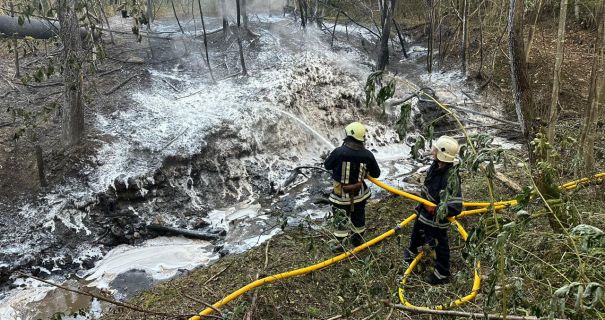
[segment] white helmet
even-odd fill
[[[437,159],[443,162],[449,163],[453,163],[458,153],[459,149],[459,145],[457,141],[453,138],[445,135],[438,138],[438,140],[433,143],[433,147],[438,151],[436,155]]]
[[[348,125],[345,128],[346,135],[352,137],[356,140],[362,142],[366,141],[365,140],[366,129],[364,125],[359,122],[353,122]]]

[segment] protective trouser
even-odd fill
[[[412,252],[414,255],[418,255],[418,248],[426,244],[427,244],[434,249],[436,254],[435,269],[434,273],[437,278],[442,279],[450,276],[450,255],[448,233],[448,229],[433,227],[416,220],[413,226],[410,242],[408,250]]]
[[[362,236],[365,230],[365,210],[366,200],[352,205],[342,205],[332,204],[333,221],[335,228],[334,234],[338,239],[343,240],[349,236],[352,231],[352,234],[350,238],[351,242],[355,247],[363,243]]]

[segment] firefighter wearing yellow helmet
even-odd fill
[[[364,242],[362,235],[365,230],[365,204],[372,193],[363,180],[369,175],[376,178],[380,177],[380,169],[371,151],[365,149],[364,144],[366,137],[366,129],[364,125],[358,122],[352,122],[344,128],[346,136],[341,146],[333,150],[324,163],[325,168],[332,171],[333,189],[329,198],[331,203],[335,227],[334,235],[342,244],[348,237],[352,246],[359,246]]]
[[[459,144],[454,138],[447,136],[442,136],[433,143],[432,151],[433,161],[427,172],[423,186],[421,196],[438,205],[436,207],[420,204],[415,208],[418,215],[413,227],[409,247],[404,250],[404,260],[409,264],[418,253],[418,248],[426,244],[435,249],[436,259],[433,272],[428,275],[425,280],[430,284],[441,284],[449,282],[450,272],[450,256],[448,235],[449,223],[446,218],[460,214],[462,207],[462,197],[460,185],[460,177],[454,163],[459,151]]]

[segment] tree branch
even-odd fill
[[[366,30],[377,37],[380,38],[380,35],[379,35],[375,32],[359,23],[352,19],[345,11],[341,9],[324,2],[320,1],[319,3],[329,8],[340,11],[343,15],[344,15],[352,22],[356,25]]]
[[[424,314],[428,314],[444,316],[455,317],[463,317],[480,319],[497,320],[505,319],[512,320],[539,320],[540,318],[533,316],[524,316],[506,315],[494,314],[476,313],[459,311],[443,310],[422,309],[404,306],[405,305],[391,303],[385,300],[384,302],[387,306],[398,309],[414,313]],[[556,318],[552,320],[568,320],[566,319],[562,319]]]
[[[109,95],[113,93],[129,82],[129,81],[138,76],[138,74],[135,74],[131,76],[105,93],[107,95]]]

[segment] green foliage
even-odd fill
[[[564,313],[575,315],[583,315],[583,309],[591,310],[598,306],[603,298],[605,297],[603,285],[595,282],[592,282],[585,284],[578,282],[572,282],[561,287],[554,292],[551,302],[551,311],[553,316]],[[567,303],[570,299],[573,303],[573,305]]]
[[[517,203],[516,209],[519,209],[527,206],[533,194],[533,188],[531,187],[525,186],[522,191],[522,193],[518,194],[515,198],[518,204]]]
[[[460,158],[461,156],[463,166],[470,171],[476,172],[482,163],[487,163],[486,168],[486,173],[489,179],[493,179],[496,173],[495,166],[496,163],[500,163],[503,159],[504,150],[500,148],[496,148],[492,147],[493,137],[487,134],[470,135],[466,145],[462,145],[460,149]],[[468,141],[473,147],[469,146]]]
[[[320,309],[316,307],[312,306],[308,306],[306,309],[306,312],[309,316],[314,317],[318,317],[316,316],[320,315]]]
[[[440,191],[440,195],[441,203],[447,203],[454,197],[461,193],[461,188],[459,176],[460,165],[454,165],[448,172],[447,185],[445,189]],[[440,205],[437,209],[436,214],[438,220],[443,220],[447,218],[448,214],[448,205]]]
[[[420,151],[425,149],[426,143],[426,139],[421,135],[419,135],[416,140],[410,151],[411,155],[414,160],[418,160],[420,156]]]
[[[61,312],[57,312],[55,313],[48,319],[53,320],[62,320],[65,315],[65,313]]]
[[[560,197],[560,192],[556,178],[559,174],[556,166],[559,155],[558,153],[549,142],[546,135],[542,132],[537,134],[535,138],[530,144],[534,147],[533,152],[538,159],[536,167],[542,189],[541,191],[547,199],[556,199]]]
[[[29,109],[12,106],[7,108],[6,112],[10,113],[14,119],[20,119],[21,125],[17,129],[13,135],[13,140],[19,140],[25,135],[29,133],[32,140],[37,140],[35,129],[47,122],[52,118],[52,116],[60,105],[55,101],[43,107],[41,111],[33,111]]]
[[[381,84],[383,72],[381,71],[377,71],[370,74],[367,79],[364,89],[366,96],[366,108],[370,108],[369,107],[374,100],[378,106],[382,107],[383,115],[385,112],[385,107],[384,103],[389,99],[392,98],[395,92],[395,81],[391,80],[384,86],[380,86]],[[377,87],[380,87],[377,94],[376,91]]]
[[[584,224],[581,224],[574,227],[569,233],[576,238],[580,243],[580,248],[585,252],[589,252],[592,250],[596,250],[605,249],[605,232],[598,228],[593,226]]]
[[[409,124],[412,106],[408,103],[404,103],[400,108],[400,116],[396,124],[396,131],[401,141],[402,140],[403,140],[407,134],[407,128]]]
[[[384,103],[394,95],[395,91],[395,82],[394,80],[390,80],[387,84],[386,86],[381,87],[381,88],[376,96],[376,101],[378,105],[383,107],[383,113],[385,112],[384,105]]]
[[[375,98],[376,84],[376,82],[380,79],[382,75],[382,71],[378,71],[370,74],[367,79],[366,82],[364,89],[366,96],[366,108],[368,108]]]

